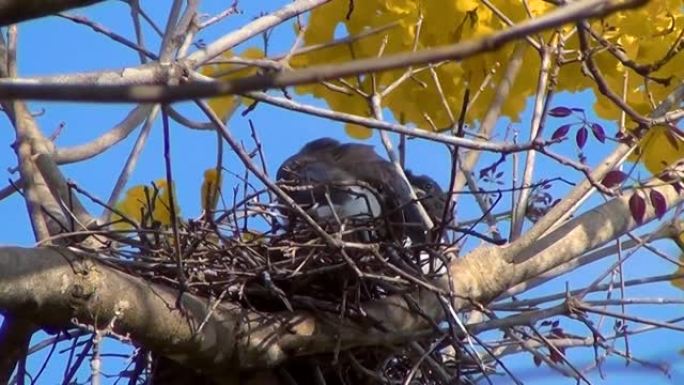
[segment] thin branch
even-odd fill
[[[526,153],[525,164],[517,202],[513,210],[509,240],[514,241],[521,235],[529,202],[530,190],[524,187],[531,185],[534,174],[536,162],[536,150],[531,150]],[[532,120],[530,130],[530,142],[537,138],[542,126],[542,116],[544,112],[547,98],[550,97],[548,89],[549,76],[551,64],[551,56],[552,52],[548,46],[544,45],[540,50],[541,60],[541,65],[535,97]]]
[[[145,57],[154,60],[158,60],[158,56],[135,43],[97,23],[83,16],[60,14],[58,16],[66,19],[78,24],[81,24],[89,27],[94,31],[100,33],[125,46],[134,50]]]
[[[492,305],[492,309],[501,310],[508,310],[523,309],[536,306],[548,302],[563,300],[569,296],[575,296],[586,291],[585,287],[567,292],[558,293],[529,299],[513,301],[506,303]],[[668,274],[664,275],[633,279],[624,281],[624,286],[627,287],[672,281],[676,279],[684,278],[684,273],[680,273],[678,274]],[[593,286],[589,292],[599,292],[608,290],[611,286],[611,283],[602,284]]]
[[[172,175],[170,126],[168,116],[162,107],[162,116],[164,144],[164,157],[167,188],[169,192],[168,196],[169,212],[173,235],[174,259],[177,264],[177,274],[181,287],[185,289],[185,274],[183,262],[183,253],[181,253],[179,234],[178,215],[176,211],[177,205],[176,201],[174,180]]]
[[[521,41],[516,47],[508,63],[505,71],[495,91],[494,97],[483,118],[478,130],[477,134],[484,139],[491,140],[493,131],[501,113],[504,104],[508,97],[522,65],[525,52],[527,48]],[[482,197],[472,176],[471,172],[475,167],[482,153],[479,151],[469,151],[459,157],[458,167],[461,172],[456,173],[451,192],[461,191],[466,184],[474,196],[483,213],[486,213],[485,220],[490,227],[497,238],[500,239],[500,235],[496,229],[496,221],[490,213],[491,209],[486,200]]]
[[[684,326],[675,325],[671,323],[654,320],[641,317],[632,316],[627,314],[622,313],[618,313],[606,310],[594,308],[583,302],[579,302],[575,305],[577,310],[584,311],[590,313],[594,313],[611,317],[620,319],[624,319],[635,322],[659,327],[666,329],[670,329],[676,331],[684,332]]]
[[[612,90],[592,58],[593,54],[589,46],[588,37],[588,30],[590,27],[586,21],[582,21],[578,24],[578,28],[580,47],[584,56],[583,64],[584,64],[592,76],[600,92],[629,116],[637,123],[647,123],[648,119],[640,114]]]
[[[132,110],[123,120],[107,131],[98,137],[86,143],[68,147],[58,148],[55,152],[54,158],[57,164],[64,164],[73,163],[88,159],[101,154],[118,143],[127,138],[130,133],[148,117],[154,105],[141,105]]]
[[[175,50],[180,43],[174,40],[178,26],[177,24],[180,14],[183,0],[173,0],[173,1],[169,10],[169,15],[166,22],[166,28],[163,35],[160,49],[159,60],[161,64],[168,64]],[[192,2],[188,1],[189,5]]]
[[[412,202],[401,202],[404,204],[413,205],[417,211],[423,224],[427,230],[431,230],[434,226],[434,224],[427,212],[418,198],[413,188],[407,178],[404,170],[401,165],[399,157],[397,153],[394,149],[391,141],[386,131],[380,131],[381,141],[387,152],[391,162],[397,174],[409,188],[409,196]],[[381,102],[382,97],[374,88],[373,92],[374,92],[369,101],[371,109],[375,118],[379,121],[383,121],[383,118]]]
[[[202,21],[202,23],[197,27],[201,30],[206,28],[234,14],[239,13],[237,6],[238,0],[233,0],[233,3],[227,8],[223,11],[207,19]]]
[[[512,153],[525,151],[538,146],[543,146],[551,142],[534,142],[518,144],[506,143],[497,143],[485,140],[474,140],[463,138],[432,132],[430,130],[411,127],[389,122],[331,110],[304,104],[293,101],[286,98],[272,96],[265,93],[258,92],[254,92],[244,95],[250,98],[276,106],[294,111],[301,112],[325,118],[359,125],[370,128],[374,128],[406,135],[413,137],[426,139],[431,141],[474,150]]]
[[[131,17],[135,34],[136,40],[136,45],[141,48],[145,49],[145,41],[140,20],[140,0],[131,0],[128,2],[130,9]],[[144,65],[147,61],[147,57],[142,51],[138,51],[140,63]]]
[[[42,153],[36,156],[34,162],[35,166],[40,172],[55,200],[60,203],[63,209],[65,218],[70,218],[70,222],[69,231],[78,231],[88,229],[90,225],[97,222],[88,212],[77,197],[69,187],[65,178],[50,155]]]
[[[137,163],[138,158],[142,151],[147,141],[153,124],[160,109],[160,105],[157,105],[152,108],[130,153],[118,178],[107,202],[108,207],[113,207],[119,199],[120,195],[127,183],[130,175],[133,171]],[[102,216],[102,223],[109,223],[112,213],[110,209],[106,209]]]

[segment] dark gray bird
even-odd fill
[[[277,178],[294,201],[301,205],[318,223],[331,224],[341,222],[349,222],[359,224],[381,221],[385,221],[384,229],[378,229],[381,236],[401,241],[407,235],[414,244],[427,241],[426,232],[416,205],[411,200],[409,187],[390,162],[379,156],[374,150],[372,146],[354,143],[343,144],[331,138],[321,138],[305,145],[299,152],[288,159],[282,164],[277,173]],[[409,173],[416,182],[417,196],[426,205],[435,208],[427,209],[431,216],[438,211],[435,217],[441,218],[444,205],[438,202],[427,204],[437,196],[443,194],[436,183],[427,176],[415,176]]]
[[[442,221],[447,202],[448,195],[441,188],[435,180],[428,176],[424,175],[415,175],[410,170],[406,170],[405,173],[408,180],[422,205],[425,209],[435,225],[437,225]]]

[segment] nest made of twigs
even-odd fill
[[[255,311],[274,312],[305,310],[313,313],[324,312],[374,325],[378,320],[368,320],[363,310],[363,304],[386,296],[412,292],[419,287],[433,288],[430,281],[444,271],[447,262],[439,251],[444,245],[408,245],[395,239],[381,238],[383,223],[371,221],[323,226],[340,244],[332,245],[308,226],[295,225],[282,219],[293,216],[277,203],[261,204],[247,202],[242,206],[219,214],[186,221],[178,220],[173,227],[155,224],[131,230],[125,238],[118,233],[109,240],[110,248],[100,253],[106,261],[127,272],[148,280],[200,296],[232,302]],[[480,369],[463,361],[453,348],[450,356],[433,347],[421,360],[429,359],[430,365],[417,365],[415,348],[397,347],[380,347],[305,358],[290,364],[290,368],[313,365],[327,377],[332,376],[342,383],[375,382],[400,383],[410,375],[413,383],[442,383],[446,372],[451,379]],[[247,218],[261,218],[261,231],[250,229]],[[371,235],[371,242],[358,242],[360,231]],[[461,343],[442,338],[442,346]],[[424,342],[426,350],[435,341],[429,339]],[[307,383],[307,379],[297,378],[298,383]]]

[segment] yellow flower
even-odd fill
[[[115,209],[124,216],[115,213],[112,217],[113,219],[113,227],[116,229],[130,229],[134,227],[129,221],[134,222],[136,226],[145,227],[151,227],[155,225],[169,226],[171,224],[170,193],[166,180],[160,178],[151,185],[137,185],[132,187],[127,190],[123,199],[116,204]],[[180,215],[180,208],[176,204],[176,215]]]
[[[630,160],[635,161],[640,160],[652,174],[656,174],[660,173],[668,166],[684,158],[684,143],[682,143],[682,139],[667,126],[657,126],[651,128],[645,136],[641,140],[639,144],[639,153],[630,155]]]
[[[220,194],[220,188],[222,177],[220,171],[215,168],[209,168],[204,173],[204,177],[201,189],[201,203],[202,209],[206,212],[214,210],[216,208]]]
[[[201,74],[220,80],[231,80],[245,77],[253,75],[257,73],[257,67],[253,66],[247,66],[231,63],[218,63],[205,66],[200,70]],[[224,121],[228,119],[241,101],[238,96],[232,95],[217,97],[209,99],[207,103],[216,114],[220,118]],[[254,46],[245,50],[240,57],[247,59],[260,59],[264,57],[264,52]],[[225,61],[236,57],[231,51],[227,51],[221,56]]]

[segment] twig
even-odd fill
[[[180,245],[178,226],[178,219],[176,211],[175,192],[174,183],[172,173],[170,139],[170,127],[167,113],[162,107],[162,117],[164,137],[164,153],[167,187],[169,194],[169,208],[170,218],[173,234],[173,241],[178,278],[181,285],[181,290],[178,298],[180,302],[186,282],[186,278],[184,270],[183,261]]]
[[[205,20],[198,26],[200,30],[204,29],[222,20],[227,17],[240,12],[237,7],[238,1],[234,0],[232,4],[227,8],[223,11]]]
[[[542,116],[544,112],[547,98],[550,98],[548,87],[550,67],[551,67],[551,56],[552,52],[548,46],[545,45],[540,48],[541,61],[541,65],[535,97],[529,140],[533,141],[537,139],[542,127]],[[521,235],[525,219],[525,215],[529,202],[530,190],[526,189],[521,189],[514,207],[509,236],[509,241],[514,241]],[[532,183],[536,162],[536,150],[530,150],[526,154],[524,169],[520,186],[525,187]]]
[[[75,23],[84,25],[89,27],[96,32],[100,33],[121,44],[136,51],[143,57],[153,60],[157,60],[159,58],[155,54],[149,51],[137,44],[116,33],[97,23],[90,20],[83,16],[68,15],[61,12],[58,16],[71,21]]]

